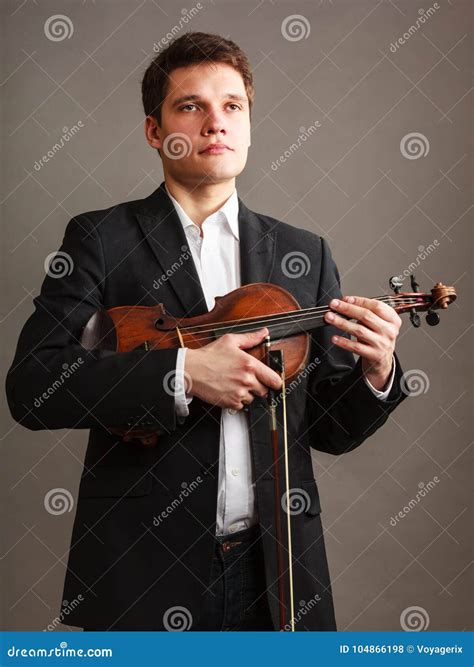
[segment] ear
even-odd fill
[[[161,129],[154,117],[147,116],[145,120],[145,133],[147,140],[149,144],[152,148],[157,149],[162,148]]]

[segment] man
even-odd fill
[[[96,309],[128,305],[152,306],[162,302],[169,313],[180,318],[206,313],[219,297],[247,283],[270,282],[288,289],[303,308],[331,304],[326,326],[313,332],[307,370],[286,395],[290,493],[303,499],[300,510],[293,511],[288,496],[286,511],[292,515],[291,567],[295,609],[285,597],[285,627],[297,630],[334,630],[336,626],[321,523],[319,497],[312,470],[311,449],[337,454],[353,450],[379,428],[404,396],[399,388],[400,366],[393,353],[401,319],[388,305],[360,297],[341,298],[338,273],[326,242],[314,234],[249,210],[237,195],[234,179],[245,167],[250,139],[250,121],[254,92],[249,62],[236,44],[213,34],[187,33],[174,42],[149,65],[142,83],[146,139],[162,158],[165,181],[147,198],[75,216],[68,224],[59,257],[70,259],[70,269],[57,279],[51,269],[35,302],[36,310],[24,326],[6,384],[12,416],[29,429],[90,428],[63,598],[76,602],[67,622],[87,629],[128,630],[280,630],[274,482],[268,421],[268,391],[283,387],[279,374],[244,351],[264,342],[269,330],[222,336],[200,349],[116,351],[112,349],[85,350],[80,343],[81,332]],[[115,437],[107,427],[154,426],[160,433],[156,447],[145,447],[143,440]],[[285,588],[288,592],[290,569],[289,542],[283,543]],[[294,274],[291,258],[305,261],[304,271]],[[48,390],[64,369],[72,369],[67,378]],[[47,398],[39,403],[34,399],[44,391]]]

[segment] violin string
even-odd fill
[[[305,313],[326,311],[330,308],[327,306],[311,307],[302,309],[298,309],[284,313],[270,313],[264,316],[267,318],[272,317],[285,316],[294,313]],[[373,298],[377,300],[389,303],[393,300],[402,300],[405,298],[401,295],[397,296],[383,295],[378,297]],[[202,325],[198,325],[187,327],[182,327],[189,331],[196,329],[199,329],[203,326],[209,326],[204,324]],[[221,324],[231,324],[240,322],[243,320],[228,320],[218,323]],[[263,316],[259,315],[252,318],[244,318],[246,322]],[[414,298],[413,296],[408,298]]]
[[[252,325],[257,325],[263,322],[277,323],[288,318],[291,322],[295,318],[297,319],[303,317],[317,315],[319,312],[323,314],[332,310],[327,306],[314,307],[281,313],[276,313],[265,315],[260,315],[248,318],[244,318],[237,320],[229,320],[216,323],[216,326],[211,329],[205,329],[201,328],[212,326],[208,323],[180,328],[180,331],[191,333],[206,333],[224,328],[222,325],[243,325],[247,324]],[[376,299],[382,302],[389,303],[394,300],[398,305],[414,305],[419,303],[419,297],[410,297],[406,299],[402,297],[397,298],[389,296],[383,296]]]
[[[208,327],[213,325],[209,323],[192,327],[183,327],[179,329],[183,336],[196,334],[213,333],[230,328],[222,325],[227,324],[239,327],[252,326],[254,331],[264,326],[268,326],[282,324],[291,324],[300,321],[315,320],[322,319],[327,312],[331,312],[331,309],[327,307],[320,308],[313,308],[290,311],[290,313],[279,313],[271,315],[261,316],[256,316],[256,318],[245,318],[238,320],[230,320],[217,323],[211,328],[203,329],[200,327]],[[402,302],[398,302],[398,306],[407,306],[416,305],[420,302],[416,299],[408,299]],[[264,319],[258,319],[260,317]]]
[[[269,326],[281,324],[296,324],[301,322],[316,321],[323,320],[325,313],[330,312],[330,308],[324,308],[324,312],[310,316],[300,310],[294,311],[294,316],[288,316],[288,313],[277,313],[284,317],[274,318],[270,320],[266,319],[254,321],[250,318],[241,320],[228,320],[235,323],[235,328],[249,326],[253,327],[248,331],[241,331],[235,333],[249,333],[249,331],[256,331],[265,326]],[[199,335],[200,342],[215,340],[215,334],[221,331],[227,331],[229,327],[222,327],[221,323],[210,329],[201,329],[195,333]],[[184,341],[185,336],[190,337],[194,335],[188,328],[184,327],[179,329]],[[415,305],[420,302],[416,299],[405,301],[398,305],[407,306]],[[201,337],[206,333],[210,333],[212,336]],[[300,333],[306,333],[306,329],[302,328]],[[210,326],[208,324],[200,326]]]
[[[245,318],[240,320],[233,320],[229,321],[235,329],[239,328],[252,327],[244,332],[255,331],[265,326],[269,326],[281,324],[294,324],[298,322],[305,322],[311,320],[321,320],[327,312],[331,312],[330,308],[324,308],[322,312],[308,315],[308,312],[296,311],[292,314],[285,313],[268,316],[261,320],[249,318]],[[224,331],[228,332],[229,327],[221,326],[224,322],[220,322],[211,328],[194,331],[194,327],[189,328],[184,327],[179,329],[183,336],[199,335],[207,333],[215,334]],[[398,304],[405,307],[419,304],[418,300],[408,300]],[[199,326],[210,326],[209,322],[205,325]],[[209,338],[214,338],[214,335]]]

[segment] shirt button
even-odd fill
[[[228,414],[233,415],[235,415],[237,411],[234,409],[229,409],[227,410]]]
[[[240,472],[238,468],[233,468],[231,472],[233,476],[237,476],[239,473]]]
[[[236,532],[237,528],[237,526],[233,525],[229,527],[229,529],[231,533],[232,533]]]

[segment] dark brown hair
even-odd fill
[[[202,63],[224,63],[232,66],[241,74],[249,102],[249,111],[251,116],[254,93],[253,78],[250,64],[244,52],[233,42],[218,35],[200,32],[188,32],[171,42],[167,48],[156,56],[147,68],[142,81],[142,99],[145,115],[153,115],[161,127],[161,108],[167,93],[167,88],[170,74],[174,69]]]

